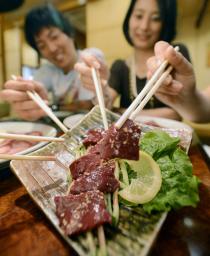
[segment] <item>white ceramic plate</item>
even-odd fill
[[[14,121],[12,122],[0,122],[0,130],[3,130],[4,132],[13,133],[26,133],[28,132],[37,131],[41,132],[43,136],[46,136],[55,137],[57,133],[56,129],[54,127],[44,124],[39,123],[27,122]],[[32,152],[40,148],[48,143],[49,142],[40,142],[35,145],[25,150],[21,151],[16,154],[20,155],[27,154]],[[0,158],[0,165],[9,160],[1,160]]]
[[[73,113],[69,111],[55,111],[53,112],[58,118],[63,119],[71,115]]]
[[[161,127],[164,128],[182,129],[186,129],[192,132],[194,130],[190,126],[182,122],[176,121],[171,119],[155,117],[147,116],[140,116],[136,118],[135,121],[145,124],[153,126],[152,125],[152,123],[156,124]],[[151,121],[151,125],[150,123]]]
[[[77,251],[80,256],[88,256],[88,242],[84,235],[72,237],[66,236],[59,225],[59,221],[56,215],[54,199],[55,195],[62,195],[66,194],[69,186],[69,165],[76,158],[75,150],[81,143],[88,129],[98,128],[103,126],[100,110],[97,105],[81,120],[70,130],[64,135],[65,143],[52,143],[31,154],[34,155],[46,155],[52,152],[59,161],[52,162],[42,161],[11,161],[11,166],[13,171],[25,187],[30,195],[36,203],[42,210],[57,230],[69,244]],[[124,256],[131,255],[146,256],[154,241],[168,213],[146,215],[140,207],[133,208],[125,207],[120,207],[120,219],[119,228],[112,228],[105,226],[105,233],[109,234],[106,238],[108,254],[111,256],[119,255]],[[109,124],[117,120],[119,116],[107,110],[106,113]],[[153,129],[147,126],[145,130],[142,124],[142,134]],[[187,141],[189,146],[191,138]]]
[[[63,123],[65,123],[63,124],[69,128],[71,128],[75,126],[85,115],[86,114],[74,114],[76,115],[72,115],[64,119]]]

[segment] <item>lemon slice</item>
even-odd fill
[[[136,161],[132,161],[124,160],[126,162],[130,165],[131,169],[137,173],[137,177],[136,179],[132,179],[130,185],[123,189],[124,190],[119,191],[119,195],[124,199],[132,203],[138,204],[142,204],[146,203],[150,201],[155,197],[159,190],[160,190],[162,181],[161,172],[158,164],[154,161],[152,157],[146,153],[142,151],[140,151],[140,160]]]

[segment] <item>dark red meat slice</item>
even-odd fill
[[[89,192],[78,194],[80,195],[56,196],[54,199],[56,206],[56,213],[59,219],[60,226],[64,231],[66,235],[77,234],[92,229],[105,223],[111,223],[111,217],[106,208],[104,199],[104,195],[99,191],[89,191]]]
[[[88,153],[93,154],[100,154],[100,144],[99,143],[93,146],[90,146],[88,149]]]
[[[70,164],[70,171],[73,178],[74,179],[76,179],[80,177],[85,172],[91,172],[91,171],[96,169],[96,167],[100,165],[101,160],[100,159],[100,155],[94,154],[88,154],[81,157]]]
[[[73,181],[70,191],[70,193],[74,194],[78,194],[82,192],[90,191],[95,190],[99,190],[104,193],[110,193],[114,192],[118,187],[119,189],[119,183],[114,174],[115,166],[114,162],[110,164],[106,164],[98,167],[94,170],[89,173],[84,173],[81,177],[76,180]]]
[[[83,141],[84,146],[87,148],[92,145],[94,145],[98,143],[103,137],[103,130],[99,129],[91,129],[87,132],[87,136]]]
[[[131,120],[127,120],[124,124],[120,129],[116,129],[114,125],[111,126],[106,133],[101,141],[99,142],[100,146],[100,152],[101,158],[106,160],[116,158],[126,159],[133,160],[138,160],[139,158],[139,145],[140,133],[141,131],[138,125],[136,124]]]

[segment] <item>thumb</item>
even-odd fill
[[[169,46],[166,50],[164,56],[165,54],[165,59],[167,59],[169,63],[170,64],[171,64],[176,71],[183,75],[187,75],[190,74],[190,76],[193,72],[192,64],[179,52],[176,52],[174,48],[171,46]]]

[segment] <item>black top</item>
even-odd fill
[[[110,78],[109,80],[109,84],[112,88],[116,90],[119,95],[121,96],[120,103],[120,107],[125,108],[126,108],[130,105],[133,100],[133,95],[131,95],[130,85],[130,81],[129,68],[125,62],[124,60],[117,60],[112,64]],[[144,109],[158,108],[167,106],[156,98],[154,96],[147,104]],[[136,76],[137,93],[141,93],[140,92],[144,87],[146,83],[146,78],[140,78]],[[190,58],[189,53],[186,47],[182,44],[176,44],[173,46],[179,46],[179,52],[183,54],[184,57],[190,61]]]

